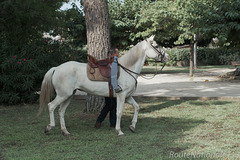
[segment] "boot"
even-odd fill
[[[95,126],[93,126],[97,129],[99,129],[101,126],[101,122],[96,121]]]

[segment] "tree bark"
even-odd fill
[[[86,102],[84,112],[91,112],[89,113],[100,111],[103,107],[105,103],[105,98],[103,97],[98,96],[88,95],[86,99]]]
[[[194,34],[194,71],[198,70],[197,69],[197,36],[198,35]]]
[[[107,58],[107,54],[110,48],[110,37],[109,20],[109,16],[108,9],[107,0],[85,0],[83,1],[85,16],[87,32],[87,36],[88,54],[92,55],[93,56],[98,60],[102,59]]]
[[[83,3],[85,15],[87,34],[87,38],[88,54],[93,56],[94,57],[99,60],[102,59],[107,58],[107,54],[110,49],[110,35],[109,20],[109,16],[107,0],[83,0]],[[92,95],[88,95],[86,102],[86,107],[85,111],[91,112],[92,111],[101,110],[105,102],[103,97],[97,97]]]
[[[189,76],[192,77],[193,77],[194,65],[194,57],[193,59],[194,55],[193,57],[194,53],[194,46],[192,42],[191,41],[190,48],[190,71]]]

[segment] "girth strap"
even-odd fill
[[[112,98],[113,96],[113,89],[111,85],[111,79],[108,83],[109,91],[109,97]]]

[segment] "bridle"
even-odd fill
[[[155,62],[157,62],[164,63],[164,67],[166,63],[164,60],[165,54],[165,52],[161,50],[160,51],[149,42],[146,40],[145,40],[156,53],[158,53],[158,55],[157,59],[160,59],[160,62],[159,60],[155,60]],[[161,71],[163,69],[162,67]]]
[[[134,78],[135,82],[135,87],[137,87],[137,79],[131,74],[135,74],[142,77],[142,78],[150,80],[151,79],[152,79],[158,74],[157,69],[157,64],[156,67],[156,74],[155,72],[153,76],[149,77],[144,74],[138,73],[131,70],[121,65],[121,64],[117,62],[120,67],[131,76]],[[165,52],[162,52],[160,51],[151,44],[151,43],[146,40],[146,41],[154,51],[158,53],[158,55],[157,59],[161,59],[159,60],[154,59],[156,60],[154,61],[146,61],[149,62],[157,62],[155,63],[159,62],[164,64],[161,69],[160,71],[162,71],[166,64],[165,60],[164,62]]]

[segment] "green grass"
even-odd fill
[[[161,68],[161,66],[157,66],[157,69],[160,73],[189,73],[189,67],[183,67],[169,66],[165,66],[163,70],[161,71],[159,71]],[[229,68],[233,69],[234,67],[235,66],[227,65],[215,65],[211,66],[198,66],[197,70],[194,72],[202,72],[210,70],[225,68]],[[152,66],[151,65],[147,66],[144,66],[142,70],[142,73],[146,74],[147,73],[155,73],[156,71],[156,66]]]
[[[131,106],[125,105],[122,121],[123,128],[122,129],[126,136],[122,137],[118,137],[116,132],[110,126],[107,118],[103,123],[103,127],[97,130],[93,126],[99,113],[82,113],[84,100],[74,100],[67,109],[65,117],[67,127],[72,136],[66,137],[61,134],[58,116],[56,111],[56,127],[47,135],[44,134],[44,128],[49,122],[48,112],[44,112],[41,116],[37,118],[38,105],[0,106],[0,159],[12,160],[16,160],[70,159],[95,160],[99,159],[108,160],[136,160],[144,160],[149,159],[153,160],[192,159],[239,159],[240,155],[240,144],[239,140],[240,130],[240,100],[228,101],[186,101],[180,100],[174,101],[145,98],[137,100],[141,107],[139,118],[136,129],[136,133],[132,133],[128,128],[133,115],[133,110]]]

